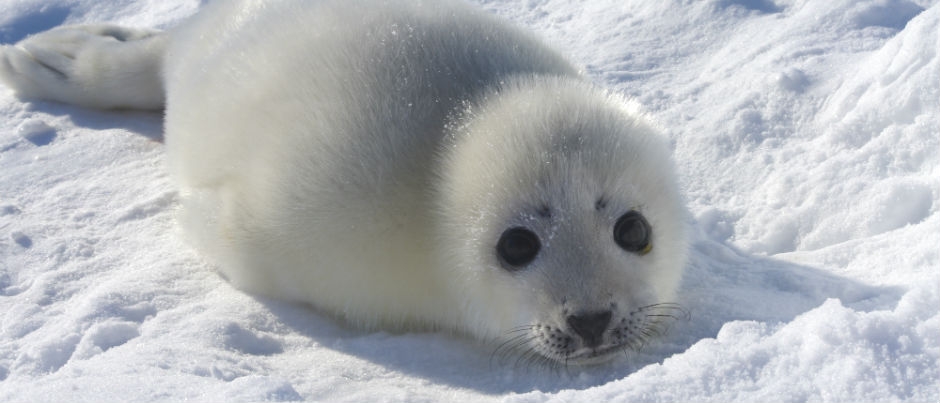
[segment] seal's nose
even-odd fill
[[[581,337],[586,347],[591,348],[599,346],[603,339],[603,335],[609,325],[612,315],[609,309],[604,311],[594,312],[568,316],[566,320],[571,329]]]

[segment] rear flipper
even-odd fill
[[[168,35],[156,30],[127,28],[111,25],[81,25],[60,27],[28,37],[15,45],[0,46],[0,79],[21,97],[52,100],[96,108],[158,109],[163,107],[165,97],[162,82],[162,61]]]

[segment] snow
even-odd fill
[[[691,320],[676,323],[665,338],[614,364],[553,372],[490,359],[493,347],[446,334],[367,333],[349,328],[309,308],[251,296],[234,290],[182,240],[173,220],[177,199],[162,158],[160,114],[140,112],[96,111],[47,102],[20,100],[0,89],[0,401],[255,401],[259,400],[398,401],[938,401],[940,397],[940,33],[940,3],[936,0],[714,0],[695,1],[595,0],[583,3],[560,0],[476,0],[482,7],[528,28],[572,57],[595,82],[640,100],[671,137],[693,228],[692,259],[683,283],[681,303],[691,311]],[[198,10],[201,1],[8,0],[0,4],[0,42],[9,43],[60,24],[102,21],[167,29]]]

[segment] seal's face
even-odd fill
[[[656,131],[641,116],[611,98],[575,84],[558,81],[524,82],[495,96],[486,109],[470,119],[452,146],[454,151],[443,164],[441,249],[451,274],[453,293],[460,298],[469,332],[500,342],[497,354],[515,354],[526,362],[584,364],[604,361],[625,350],[638,348],[662,332],[669,319],[685,314],[674,298],[685,260],[684,214],[666,146]]]
[[[650,337],[661,333],[664,318],[674,317],[681,312],[677,304],[670,302],[669,285],[661,281],[673,276],[667,271],[660,274],[654,250],[667,252],[676,246],[661,238],[642,212],[649,207],[632,205],[629,201],[612,202],[609,196],[599,196],[594,200],[576,196],[577,202],[551,206],[543,203],[532,213],[524,213],[508,224],[492,249],[499,268],[528,286],[513,291],[524,297],[520,304],[534,306],[527,319],[520,321],[518,327],[507,334],[506,342],[500,348],[504,354],[516,350],[539,352],[541,356],[567,363],[585,363],[602,361],[623,350],[640,348]]]
[[[490,253],[489,274],[504,284],[513,284],[514,308],[488,306],[489,309],[517,311],[519,315],[508,329],[502,329],[500,354],[531,353],[567,364],[583,364],[603,361],[626,349],[637,349],[662,332],[669,319],[684,314],[673,298],[680,267],[675,255],[683,255],[682,235],[677,229],[682,212],[673,212],[669,203],[643,197],[645,184],[608,182],[596,163],[573,154],[545,165],[550,166],[529,189],[517,188],[520,195],[537,195],[539,202],[505,206],[494,213],[495,220],[485,226],[490,229],[503,228],[500,234],[488,233],[489,244],[481,243],[480,260]]]

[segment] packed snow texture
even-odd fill
[[[531,30],[576,61],[591,81],[640,100],[671,138],[689,208],[694,243],[679,302],[691,311],[691,320],[677,322],[663,339],[611,365],[553,371],[490,359],[494,347],[446,334],[369,333],[350,329],[308,307],[249,296],[232,288],[182,240],[173,220],[177,199],[162,158],[161,117],[158,113],[89,110],[55,103],[19,99],[0,87],[0,365],[0,401],[249,401],[253,400],[406,401],[849,401],[940,401],[940,56],[940,0],[591,0],[476,0],[484,8]],[[0,3],[0,42],[8,44],[57,25],[106,21],[168,29],[199,9],[201,1],[8,0]]]

